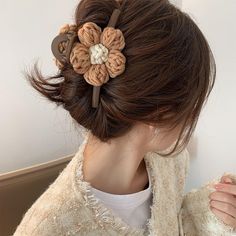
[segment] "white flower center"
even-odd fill
[[[109,51],[108,50],[104,45],[100,43],[101,44],[98,44],[94,45],[89,48],[90,58],[91,64],[102,64],[108,60],[108,55]]]

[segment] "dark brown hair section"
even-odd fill
[[[31,71],[23,74],[34,88],[51,101],[63,106],[70,114],[75,122],[91,132],[104,143],[113,138],[119,137],[130,131],[136,122],[141,122],[169,128],[169,132],[181,123],[183,125],[174,149],[169,153],[159,155],[168,156],[177,151],[182,151],[187,145],[196,126],[201,111],[214,85],[216,73],[216,67],[213,55],[206,39],[199,28],[189,15],[165,0],[127,0],[122,11],[116,26],[123,32],[126,45],[122,52],[126,57],[126,69],[124,73],[102,85],[100,93],[100,102],[98,108],[91,108],[93,87],[84,80],[83,76],[74,72],[70,64],[66,64],[56,75],[46,77],[41,74],[36,63]],[[113,10],[120,7],[119,1],[111,0],[82,0],[76,8],[74,23],[79,27],[85,22],[92,21],[99,25],[102,29],[106,27]]]

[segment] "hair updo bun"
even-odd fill
[[[116,28],[121,30],[125,38],[125,47],[122,52],[126,58],[126,69],[123,73],[103,84],[100,91],[100,101],[97,109],[90,106],[93,95],[93,86],[87,82],[82,75],[78,74],[70,63],[58,64],[59,70],[57,75],[46,78],[40,73],[36,62],[31,73],[25,73],[26,77],[32,86],[50,101],[62,106],[68,111],[75,122],[86,129],[102,141],[106,142],[110,139],[122,136],[131,130],[137,121],[149,124],[156,124],[160,127],[169,127],[174,128],[183,122],[183,127],[175,147],[169,154],[159,154],[168,157],[179,147],[179,151],[183,150],[189,141],[197,123],[201,110],[213,87],[215,80],[216,67],[213,55],[206,39],[201,31],[188,14],[183,12],[177,7],[165,0],[127,0],[116,24]],[[93,22],[103,29],[107,26],[113,10],[120,7],[122,0],[81,0],[76,8],[74,26],[78,28],[86,22]],[[58,79],[56,83],[52,81]],[[183,141],[179,146],[180,141]]]

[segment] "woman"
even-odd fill
[[[179,235],[235,235],[236,208],[235,191],[236,175],[229,175],[225,190],[221,191],[221,200],[218,192],[212,187],[213,183],[227,180],[226,175],[207,183],[199,189],[195,189],[183,196],[184,185],[188,170],[189,153],[186,147],[196,126],[201,110],[213,87],[215,80],[215,64],[213,55],[205,37],[191,18],[175,6],[164,0],[128,0],[124,1],[106,0],[82,0],[76,8],[74,25],[64,25],[52,44],[52,49],[59,72],[56,76],[45,79],[35,66],[35,74],[25,74],[31,85],[44,96],[58,105],[62,105],[69,112],[76,124],[80,125],[85,135],[77,153],[58,177],[37,200],[25,214],[14,235]],[[210,193],[214,203],[214,211],[210,209],[209,200]],[[63,78],[54,83],[49,80]]]

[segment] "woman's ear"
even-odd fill
[[[151,137],[150,142],[151,142],[155,139],[156,139],[159,134],[160,134],[160,130],[158,126],[156,125],[150,124],[148,125],[149,129],[150,137]]]

